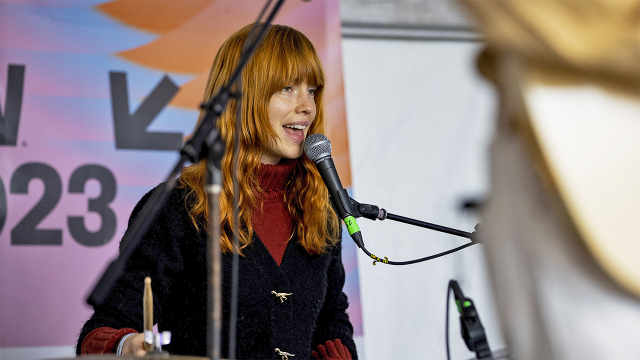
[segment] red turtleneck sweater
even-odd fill
[[[287,183],[296,165],[295,161],[288,161],[275,165],[271,165],[261,164],[259,170],[259,183],[263,191],[256,194],[257,207],[253,212],[251,222],[255,232],[269,251],[278,265],[281,264],[288,242],[291,237],[293,229],[293,220],[287,210],[284,191]]]

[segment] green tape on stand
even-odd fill
[[[353,216],[347,216],[344,220],[344,222],[347,227],[349,234],[352,235],[360,230]]]

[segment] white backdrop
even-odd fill
[[[377,205],[392,213],[472,232],[478,217],[460,209],[464,199],[485,197],[488,190],[488,149],[497,107],[494,89],[481,78],[475,67],[475,59],[481,48],[479,43],[450,41],[343,39],[343,62],[354,198],[359,202]],[[364,327],[364,348],[358,351],[367,359],[446,359],[445,336],[446,287],[450,279],[456,279],[466,296],[473,299],[486,330],[490,346],[494,351],[506,347],[499,326],[482,246],[476,245],[445,257],[418,264],[405,266],[375,265],[363,252],[358,255]],[[372,222],[362,218],[359,222],[368,251],[378,256],[400,261],[422,257],[462,245],[466,239],[387,220]],[[475,355],[467,350],[460,335],[459,321],[451,300],[450,317],[450,338],[452,359],[470,359]]]

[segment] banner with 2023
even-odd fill
[[[236,30],[256,19],[264,2],[252,0],[135,1],[55,0],[44,2],[0,2],[0,168],[0,348],[74,345],[79,329],[91,312],[84,300],[110,260],[117,256],[118,243],[126,228],[129,215],[139,198],[164,179],[178,158],[177,151],[195,125],[209,68],[217,50],[224,40]],[[337,0],[306,3],[289,1],[281,10],[276,22],[298,28],[312,40],[323,61],[328,79],[326,99],[330,138],[334,146],[334,157],[343,182],[350,186],[348,150],[342,83],[340,44],[340,24]],[[348,276],[345,291],[350,298],[350,315],[358,337],[362,332],[355,248],[351,241],[345,242],[344,261]]]

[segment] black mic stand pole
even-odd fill
[[[188,141],[180,152],[180,158],[170,173],[165,182],[156,188],[121,240],[119,256],[110,264],[96,284],[87,299],[87,303],[95,307],[103,304],[106,298],[110,294],[115,283],[119,278],[128,260],[164,204],[174,186],[179,173],[187,160],[195,162],[201,159],[203,145],[208,136],[214,139],[218,137],[218,133],[214,126],[215,120],[222,113],[229,97],[229,92],[224,89],[211,101],[216,104],[209,112],[196,130],[193,137]]]
[[[375,205],[365,204],[359,203],[352,198],[349,198],[355,213],[354,215],[356,218],[363,217],[373,220],[383,220],[388,219],[404,223],[454,235],[471,239],[472,243],[481,243],[477,241],[477,231],[479,227],[479,224],[476,225],[476,230],[472,233],[422,221],[409,218],[389,213],[386,210]]]
[[[207,244],[208,286],[208,306],[210,317],[208,323],[208,334],[207,339],[210,359],[220,359],[221,353],[222,295],[222,273],[221,269],[222,257],[222,252],[220,244],[220,236],[221,232],[220,221],[220,212],[219,197],[222,187],[221,159],[224,156],[225,148],[224,144],[216,132],[211,132],[216,136],[207,140],[208,148],[206,172],[206,179],[205,192],[207,193],[209,210],[209,238]]]

